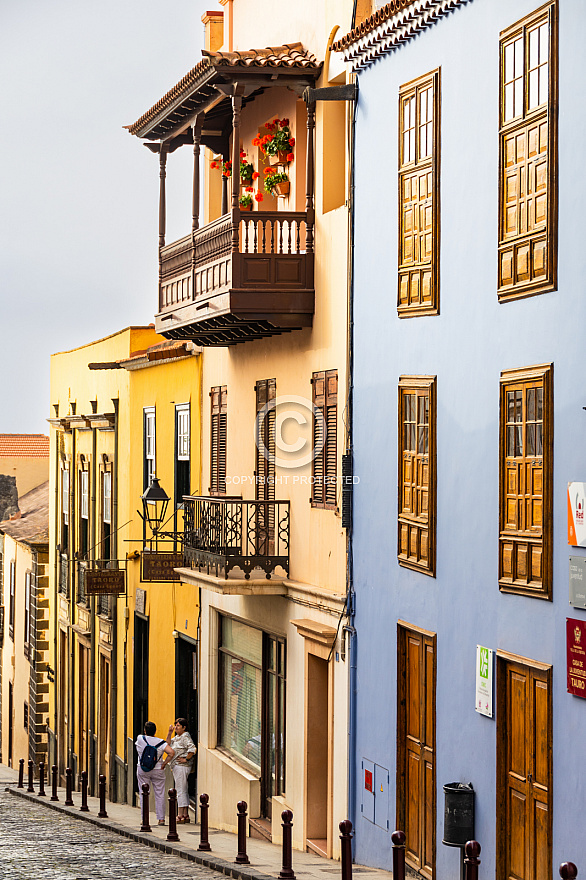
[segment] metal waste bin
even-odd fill
[[[443,844],[463,848],[468,841],[474,839],[474,791],[472,783],[460,783],[454,782],[443,786],[445,797],[444,824],[444,831]]]

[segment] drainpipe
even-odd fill
[[[72,436],[71,445],[71,459],[69,471],[69,497],[68,501],[69,513],[68,538],[68,586],[70,602],[70,622],[68,628],[69,669],[69,681],[68,692],[69,700],[68,723],[69,742],[68,759],[68,766],[72,767],[72,757],[75,752],[75,724],[74,720],[75,704],[74,682],[75,678],[75,653],[72,626],[75,621],[76,598],[75,593],[75,553],[76,513],[75,496],[76,474],[76,430],[74,426],[71,431]]]
[[[112,650],[111,673],[111,716],[109,761],[110,769],[110,800],[116,802],[116,766],[115,762],[117,729],[117,671],[118,667],[117,658],[118,639],[117,634],[117,605],[118,597],[114,596],[112,602]],[[115,559],[118,560],[118,471],[119,434],[119,399],[113,399],[115,416],[114,459],[111,500],[112,508],[112,549]]]
[[[90,794],[95,795],[96,788],[95,784],[96,768],[95,741],[95,711],[96,663],[96,617],[96,598],[94,594],[90,598],[90,660],[89,683],[89,753],[91,774],[90,781]],[[92,425],[92,463],[91,486],[91,506],[90,519],[91,527],[90,532],[92,536],[91,543],[91,560],[95,560],[96,498],[97,460],[97,428]]]

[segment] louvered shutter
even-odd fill
[[[336,508],[337,492],[337,397],[338,379],[337,370],[333,370],[326,373],[325,389],[326,393],[325,407],[326,427],[327,432],[324,450],[325,456],[325,503],[326,507]]]
[[[211,401],[211,435],[210,458],[210,494],[226,494],[227,433],[227,386],[217,386],[212,388],[210,393]]]

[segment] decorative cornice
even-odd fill
[[[394,50],[417,36],[423,31],[456,9],[473,0],[393,0],[332,46],[333,51],[343,52],[345,61],[351,63],[353,71],[357,71],[368,66],[381,56]]]

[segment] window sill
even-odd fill
[[[220,761],[244,777],[249,782],[260,781],[260,773],[250,764],[244,759],[222,746],[218,746],[211,750]]]

